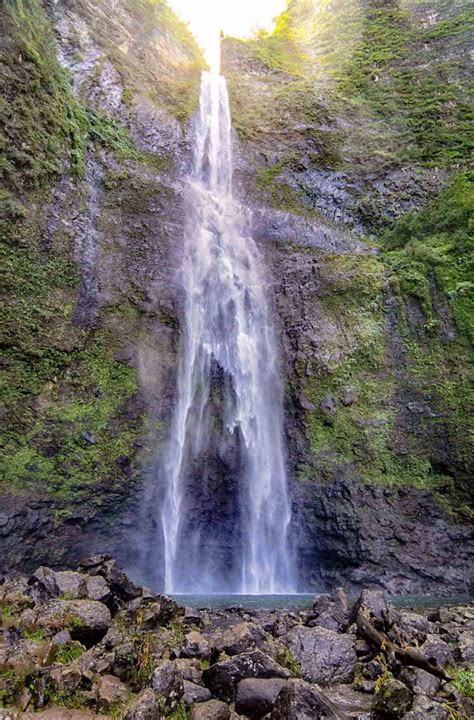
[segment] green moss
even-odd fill
[[[472,13],[462,10],[455,16],[440,21],[433,27],[425,28],[395,1],[386,4],[370,3],[363,17],[361,37],[351,55],[339,70],[339,91],[344,102],[348,100],[356,112],[365,104],[367,112],[371,112],[391,125],[399,137],[397,155],[401,160],[433,165],[446,165],[465,162],[473,148],[472,109],[466,101],[463,78],[465,62],[460,59],[441,59],[441,49],[436,42],[452,43],[454,47],[467,38],[473,19]],[[418,55],[424,57],[425,63],[414,61]]]
[[[5,31],[5,45],[0,72],[0,86],[2,98],[0,105],[0,148],[2,155],[0,170],[5,185],[14,192],[44,186],[59,176],[62,170],[63,159],[69,154],[71,164],[77,175],[83,175],[87,124],[84,113],[74,97],[67,72],[61,68],[57,60],[51,27],[39,0],[7,0],[0,11],[0,18]]]
[[[454,671],[454,676],[453,685],[465,696],[470,698],[474,698],[474,670],[463,668]]]
[[[428,322],[434,320],[430,276],[434,274],[441,290],[447,298],[460,332],[474,342],[474,285],[472,281],[474,270],[474,241],[472,221],[474,214],[474,172],[465,172],[457,175],[448,187],[444,190],[421,211],[403,216],[384,237],[385,256],[400,284],[400,291],[406,295],[412,295],[420,299]]]

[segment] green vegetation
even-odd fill
[[[63,231],[48,248],[43,240],[46,223],[45,213],[53,186],[68,163],[78,183],[78,193],[84,193],[79,180],[84,173],[86,148],[91,145],[101,146],[119,159],[146,162],[153,168],[164,168],[163,159],[139,151],[125,130],[104,115],[83,106],[74,98],[68,74],[58,64],[50,24],[38,0],[22,0],[2,6],[1,18],[7,32],[0,77],[4,100],[0,106],[1,146],[5,151],[1,170],[5,188],[0,195],[2,247],[0,251],[4,270],[4,290],[8,303],[4,306],[1,343],[5,349],[1,383],[6,410],[3,415],[3,465],[2,484],[5,491],[26,494],[48,494],[54,498],[59,513],[69,513],[73,504],[87,498],[89,508],[104,501],[90,492],[90,484],[108,483],[110,493],[120,487],[124,474],[129,475],[135,440],[142,421],[126,422],[121,419],[121,410],[137,391],[136,372],[113,358],[120,340],[106,330],[85,332],[71,322],[80,284],[80,271],[73,259],[72,235]]]
[[[414,332],[405,317],[400,318],[405,368],[404,376],[398,376],[397,387],[420,394],[431,409],[428,414],[414,415],[410,421],[417,425],[417,433],[401,432],[399,413],[407,410],[396,403],[394,368],[384,324],[383,294],[385,279],[383,257],[362,255],[325,256],[322,264],[325,283],[322,301],[327,321],[345,329],[344,333],[334,335],[334,345],[326,348],[326,352],[335,354],[338,360],[323,366],[316,365],[308,378],[305,363],[301,368],[299,376],[304,397],[314,408],[306,411],[309,438],[314,461],[322,478],[338,465],[350,464],[366,482],[399,486],[408,485],[431,490],[442,505],[462,516],[470,516],[470,490],[465,469],[469,461],[469,429],[466,425],[466,410],[473,401],[468,347],[462,339],[449,342],[433,334],[434,329],[425,329],[426,337]],[[455,480],[449,471],[432,460],[432,446],[441,431],[451,438],[451,462],[461,468]],[[300,468],[299,479],[303,482],[314,474],[306,465]],[[395,292],[399,288],[393,279]]]
[[[444,190],[420,212],[404,215],[384,236],[385,257],[399,283],[401,293],[419,297],[428,323],[437,323],[432,298],[432,279],[433,275],[448,301],[460,332],[464,334],[474,343],[474,238],[473,230],[474,204],[474,172],[465,172],[457,175],[448,187]]]
[[[55,661],[63,664],[67,664],[74,661],[82,655],[85,649],[82,645],[78,642],[73,641],[64,645],[57,646],[55,650]]]
[[[395,1],[382,4],[374,2],[369,4],[362,23],[362,35],[352,55],[340,69],[339,93],[358,109],[363,102],[368,110],[394,127],[401,143],[399,154],[401,159],[431,165],[439,165],[465,162],[473,148],[472,108],[466,100],[463,79],[464,65],[461,59],[441,59],[440,42],[457,44],[467,39],[472,28],[474,17],[467,9],[457,15],[425,28]],[[436,52],[436,62],[430,62],[432,52]],[[417,64],[419,56],[425,60]]]
[[[454,673],[454,678],[453,683],[456,688],[464,695],[471,698],[474,698],[474,670],[470,669],[463,668],[457,669]]]

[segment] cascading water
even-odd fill
[[[243,212],[232,196],[231,120],[225,79],[216,71],[202,74],[200,101],[200,115],[195,141],[194,166],[188,185],[185,252],[181,274],[185,295],[185,314],[178,374],[178,396],[163,471],[164,495],[160,520],[164,539],[165,591],[176,593],[196,592],[287,593],[295,591],[288,539],[290,515],[282,434],[282,384],[279,371],[277,346],[267,288],[260,271],[261,257],[253,240],[245,235]],[[209,468],[211,452],[218,452],[220,472]],[[220,552],[223,545],[230,546],[230,552]],[[222,482],[228,483],[228,490],[222,493]]]

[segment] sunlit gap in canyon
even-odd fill
[[[288,540],[290,514],[282,433],[282,391],[277,344],[265,280],[260,272],[261,258],[254,241],[246,235],[243,212],[232,195],[231,124],[226,82],[219,72],[219,42],[216,35],[215,49],[210,55],[211,71],[202,73],[199,116],[194,143],[194,164],[187,188],[185,250],[181,278],[185,293],[184,327],[178,369],[177,398],[169,445],[165,454],[163,477],[166,489],[160,515],[164,544],[165,590],[170,593],[291,593],[296,587]],[[221,487],[216,487],[216,472],[207,459],[218,451]]]

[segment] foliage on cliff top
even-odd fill
[[[435,0],[425,3],[391,1],[360,3],[353,0],[340,0],[331,3],[291,0],[271,35],[262,34],[242,45],[242,53],[258,59],[262,68],[252,67],[248,82],[243,78],[234,84],[231,77],[231,97],[237,129],[250,123],[240,123],[240,116],[248,116],[253,103],[250,93],[256,89],[255,72],[263,79],[270,71],[266,91],[273,95],[273,103],[269,101],[270,115],[253,111],[253,124],[273,125],[276,133],[281,110],[278,92],[283,82],[287,85],[284,93],[291,96],[294,124],[302,122],[301,98],[296,92],[297,80],[306,81],[308,97],[312,95],[317,105],[317,95],[322,92],[325,102],[342,121],[348,139],[340,155],[351,168],[356,163],[368,168],[375,164],[378,157],[386,162],[413,163],[430,166],[464,165],[474,147],[472,106],[469,102],[469,34],[473,24],[473,13],[467,0],[452,6],[444,0]],[[240,74],[247,75],[248,59],[239,65]],[[280,78],[275,71],[285,70],[287,78]],[[288,138],[291,145],[294,132]]]

